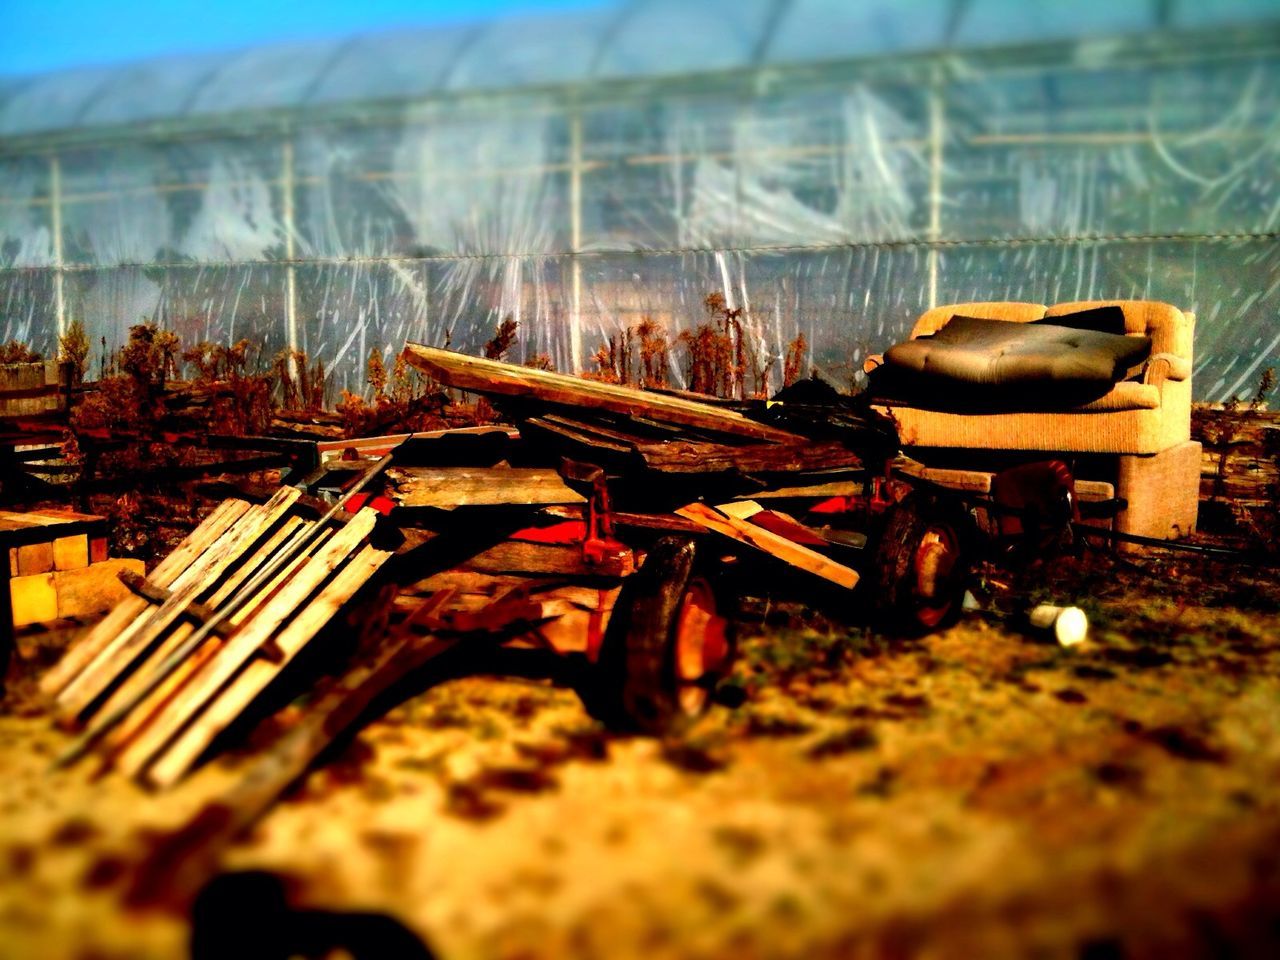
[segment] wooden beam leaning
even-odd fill
[[[367,507],[359,512],[301,565],[270,600],[259,608],[250,620],[245,621],[230,641],[220,647],[182,690],[168,702],[140,735],[133,765],[140,768],[148,758],[164,747],[231,679],[270,637],[364,540],[372,530],[379,515]]]
[[[242,713],[277,675],[284,664],[292,660],[377,571],[393,554],[365,545],[276,637],[275,642],[285,658],[279,665],[259,660],[251,660],[230,683],[178,736],[155,760],[145,772],[145,779],[149,785],[161,788],[173,785],[187,772],[213,740]]]
[[[625,416],[644,416],[658,421],[714,431],[766,442],[797,442],[796,435],[752,420],[736,412],[696,401],[490,360],[477,358],[409,342],[401,355],[405,360],[444,385],[483,394],[524,398],[583,409],[594,409]]]
[[[46,696],[55,697],[113,640],[136,618],[148,610],[148,604],[140,599],[130,599],[116,606],[109,614],[68,650],[64,657],[41,679],[41,690]],[[167,589],[176,577],[184,570],[250,508],[250,504],[242,500],[233,499],[221,502],[191,534],[152,571],[150,581]]]
[[[678,515],[720,534],[763,551],[792,566],[806,571],[849,589],[855,587],[859,580],[859,574],[853,569],[837,562],[815,551],[739,518],[726,515],[702,503],[692,503],[673,511]]]
[[[299,497],[300,490],[284,487],[256,512],[251,510],[173,582],[171,599],[148,615],[136,620],[64,690],[57,700],[63,716],[79,716],[145,654],[179,616],[184,608],[213,582],[217,580],[240,555],[281,520]]]

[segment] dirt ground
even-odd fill
[[[730,693],[746,694],[737,707],[719,706],[677,743],[608,736],[589,719],[573,691],[544,679],[463,676],[414,693],[367,727],[233,849],[226,868],[278,872],[301,906],[389,914],[444,958],[627,957],[1131,957],[1280,955],[1280,580],[1275,573],[1194,561],[1096,559],[1039,572],[1042,595],[1083,602],[1094,624],[1089,642],[1068,650],[981,613],[924,640],[898,640],[799,616],[795,607],[749,604]],[[177,826],[205,798],[234,780],[248,751],[212,763],[176,791],[154,797],[112,774],[95,780],[87,768],[49,773],[49,759],[68,742],[31,694],[31,684],[69,636],[26,636],[0,729],[0,958],[184,957],[189,929],[184,917],[121,911],[118,899],[130,867],[159,831]]]

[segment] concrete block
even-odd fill
[[[28,576],[50,572],[54,569],[54,551],[52,542],[46,541],[17,547],[17,576]]]
[[[86,533],[72,536],[56,538],[53,542],[54,569],[60,571],[78,569],[89,565],[89,540]]]
[[[54,573],[42,573],[33,575],[15,577],[10,580],[10,588],[13,617],[13,623],[15,627],[55,620],[58,616],[58,596],[54,583]]]
[[[128,570],[141,575],[145,575],[145,566],[142,561],[129,559],[111,559],[74,570],[59,571],[53,574],[54,584],[56,591],[56,616],[84,618],[104,613],[132,594],[117,577],[119,571]]]

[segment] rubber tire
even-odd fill
[[[960,613],[967,584],[973,539],[968,516],[957,507],[929,498],[913,495],[890,508],[884,522],[872,561],[869,584],[873,588],[872,611],[878,626],[890,632],[915,636],[941,629],[955,622]],[[943,526],[954,540],[958,555],[936,603],[925,603],[916,591],[915,553],[928,531]]]
[[[605,633],[599,658],[583,696],[589,710],[613,730],[667,737],[680,732],[697,718],[681,706],[675,660],[676,652],[675,634],[682,602],[696,574],[698,542],[684,537],[670,536],[657,540],[637,572],[625,580]],[[726,636],[728,652],[718,674],[723,675],[732,659],[732,634]],[[703,712],[712,701],[708,695]]]

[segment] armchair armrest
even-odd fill
[[[1189,379],[1191,375],[1191,363],[1186,359],[1173,353],[1161,352],[1152,355],[1145,364],[1142,375],[1142,383],[1160,387],[1166,380],[1183,381]]]
[[[864,374],[870,374],[876,369],[884,364],[884,356],[881,354],[871,354],[866,357],[862,365],[862,370]]]

